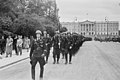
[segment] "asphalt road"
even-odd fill
[[[73,57],[73,59],[72,64],[69,64],[65,65],[63,59],[60,59],[60,64],[52,64],[53,60],[52,59],[52,53],[49,59],[48,65],[47,63],[45,66],[44,79],[42,80],[120,80],[120,43],[108,42],[97,42],[94,41],[90,42],[85,42],[83,46],[80,49],[77,55]],[[31,67],[29,63],[29,59],[20,62],[8,67],[1,70],[0,71],[0,80],[31,80],[31,76],[30,67]],[[39,66],[37,63],[36,70],[36,80],[39,80],[38,75],[39,77]]]

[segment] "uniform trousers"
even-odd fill
[[[43,78],[44,67],[45,63],[44,57],[32,57],[31,63],[32,67],[31,69],[32,79],[35,80],[35,69],[37,62],[39,62],[40,68],[40,78]]]
[[[58,48],[54,48],[53,51],[53,56],[54,62],[56,62],[56,58],[57,58],[57,62],[59,62],[60,54],[60,49]]]
[[[65,62],[68,63],[68,54],[69,56],[69,63],[71,63],[72,58],[72,54],[71,50],[67,49],[69,50],[65,50],[65,54],[64,52],[65,56]]]

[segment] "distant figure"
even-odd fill
[[[21,56],[22,54],[22,45],[23,43],[22,36],[18,36],[17,45],[17,51],[19,56],[19,52]]]
[[[47,41],[46,42],[47,46],[46,44],[47,49],[46,58],[46,64],[48,62],[48,58],[50,54],[50,50],[52,46],[52,40],[49,34],[47,34]]]
[[[0,45],[1,53],[0,51],[1,55],[5,53],[5,49],[6,41],[4,38],[4,37],[3,35],[1,40],[0,38]]]
[[[30,49],[32,45],[32,42],[34,41],[34,37],[32,36],[30,36]]]
[[[56,35],[54,36],[52,40],[53,42],[53,60],[54,60],[53,64],[55,64],[57,61],[57,64],[59,64],[60,54],[60,37],[59,32],[56,31]]]
[[[30,42],[30,40],[27,36],[24,41],[24,46],[26,50],[27,48],[27,52],[29,52]]]
[[[6,42],[6,56],[7,58],[10,53],[10,57],[12,57],[12,53],[13,45],[13,40],[10,35],[9,35]]]
[[[17,40],[18,38],[16,34],[13,40],[13,44],[15,51],[16,55],[18,55],[17,48]]]

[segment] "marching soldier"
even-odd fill
[[[47,52],[46,51],[46,56],[45,60],[47,64],[48,60],[49,54],[50,53],[50,49],[51,45],[50,47],[51,43],[50,45],[51,41],[49,34],[48,35],[46,31],[43,32],[44,38],[44,40]]]
[[[65,55],[65,64],[67,64],[68,62],[68,56],[69,54],[69,64],[71,64],[72,56],[72,50],[71,52],[72,48],[72,44],[73,45],[72,41],[72,37],[70,33],[68,33],[66,37],[67,41],[67,43]]]
[[[60,52],[60,43],[59,32],[56,32],[56,34],[53,38],[53,57],[54,61],[53,64],[55,64],[56,63],[56,59],[57,57],[57,64],[59,64]]]
[[[64,59],[66,50],[65,48],[67,45],[67,41],[66,34],[64,32],[61,37],[61,41],[60,48],[62,55],[62,59]]]
[[[47,43],[46,41],[47,45],[47,49],[46,58],[46,64],[48,62],[48,58],[50,53],[51,45],[52,47],[52,42],[50,37],[48,33],[47,36]]]
[[[38,30],[36,32],[36,38],[32,43],[30,54],[30,58],[31,62],[30,60],[31,66],[32,79],[35,80],[35,67],[38,61],[40,65],[40,79],[44,78],[43,77],[44,68],[45,62],[44,58],[46,53],[46,48],[45,50],[46,46],[45,48],[45,43],[42,36],[41,37],[41,32],[42,31]]]

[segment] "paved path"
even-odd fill
[[[1,59],[0,60],[0,69],[5,68],[14,64],[23,60],[25,60],[29,58],[29,51],[28,53],[26,49],[23,49],[22,51],[22,55],[20,56],[19,54],[18,56],[16,55],[14,49],[12,52],[12,57],[7,57],[6,59],[6,54],[0,55]]]
[[[54,65],[52,64],[53,60],[52,59],[52,54],[50,57],[49,62],[45,67],[44,80],[120,80],[120,43],[107,42],[97,42],[94,41],[90,42],[85,42],[81,48],[80,49],[77,55],[74,57],[73,58],[72,64],[65,65],[63,59],[60,60],[60,64],[56,64]],[[29,59],[27,59],[27,60],[19,62],[14,65],[1,70],[0,71],[0,80],[31,80],[30,77],[31,76],[30,71],[30,67],[31,67],[29,63]],[[36,80],[39,80],[38,75],[39,77],[39,67],[37,63],[36,70]]]

